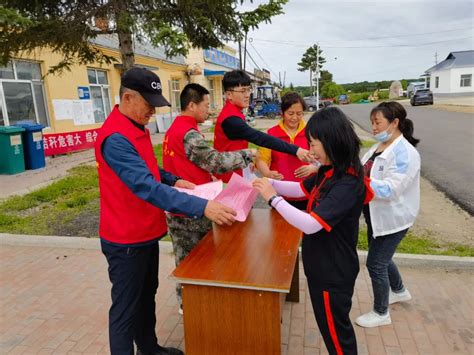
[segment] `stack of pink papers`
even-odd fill
[[[223,183],[220,179],[219,181],[211,182],[201,185],[197,185],[194,189],[190,189],[182,188],[175,187],[176,190],[186,193],[190,195],[200,197],[209,200],[213,200],[222,192],[223,188]]]
[[[241,222],[245,221],[258,195],[258,191],[252,187],[252,183],[234,172],[226,187],[214,200],[237,211],[236,220]]]

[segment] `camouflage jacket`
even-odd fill
[[[249,149],[227,152],[220,152],[211,147],[201,134],[192,128],[184,137],[184,146],[186,155],[189,160],[199,167],[211,173],[221,174],[230,171],[244,168],[252,162],[252,155]]]

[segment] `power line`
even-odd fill
[[[468,37],[458,38],[445,40],[441,41],[430,42],[416,45],[406,44],[400,44],[398,45],[394,44],[388,45],[366,46],[336,46],[324,45],[325,48],[342,49],[361,49],[368,48],[366,49],[375,48],[395,48],[393,47],[402,48],[415,48],[435,44],[451,42],[455,42],[468,39],[473,39],[473,35]],[[254,38],[254,40],[273,43],[306,48],[309,44],[304,45],[300,45],[294,44],[287,42],[282,41],[264,40]]]
[[[427,32],[412,34],[395,35],[389,36],[371,37],[356,39],[345,40],[333,41],[320,41],[320,43],[326,43],[343,42],[352,41],[350,42],[359,41],[370,40],[387,39],[391,38],[410,37],[414,37],[423,35],[427,35],[445,33],[454,32],[459,31],[470,30],[474,29],[474,27],[470,27],[462,28],[447,30],[439,31]],[[290,44],[298,44],[306,46],[308,44],[300,41],[284,41],[285,43]],[[270,41],[262,39],[254,38],[254,40],[263,41]],[[280,41],[275,41],[276,43],[280,43]]]
[[[258,65],[250,54],[247,48],[246,52],[249,57],[253,63],[257,68],[258,70],[262,70]]]
[[[278,77],[278,75],[276,75],[276,74],[264,59],[256,49],[251,42],[250,40],[249,42],[250,46],[252,47],[255,52],[263,62],[266,66],[272,73],[275,77]]]

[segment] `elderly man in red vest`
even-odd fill
[[[215,202],[180,193],[170,186],[193,188],[194,184],[164,170],[159,167],[154,155],[149,133],[145,126],[155,112],[155,107],[170,105],[163,96],[159,77],[151,71],[141,68],[131,68],[121,78],[120,105],[116,105],[100,129],[95,148],[99,177],[100,199],[100,231],[101,247],[109,265],[108,270],[112,286],[112,305],[109,312],[109,339],[112,354],[134,354],[134,341],[138,349],[137,354],[184,354],[178,349],[161,347],[158,343],[155,331],[155,296],[158,285],[159,246],[158,240],[166,234],[167,230],[164,210],[184,214],[193,218],[205,217],[219,224],[231,224],[234,220],[235,211]]]
[[[251,142],[259,146],[296,156],[301,160],[309,162],[315,160],[307,150],[274,137],[253,128],[247,124],[242,110],[249,107],[250,96],[251,92],[251,78],[243,70],[235,70],[225,73],[223,80],[223,85],[226,98],[226,102],[221,112],[218,117],[215,129],[214,142],[214,147],[219,151],[230,151],[248,148],[248,142]],[[220,176],[225,183],[230,179],[231,173],[227,173]],[[240,170],[236,172],[242,174]]]
[[[181,115],[177,117],[166,133],[163,145],[163,165],[166,170],[196,184],[204,184],[212,181],[212,174],[219,174],[248,167],[256,153],[256,149],[244,149],[231,152],[220,152],[212,148],[201,133],[197,124],[203,122],[209,117],[209,91],[200,84],[187,84],[180,95]],[[212,225],[209,219],[205,217],[196,219],[180,215],[167,214],[168,230],[173,242],[176,265],[180,263],[206,234],[211,229]],[[182,313],[181,286],[177,284],[176,291],[181,315]]]

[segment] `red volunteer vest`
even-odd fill
[[[199,132],[199,130],[195,118],[188,116],[178,116],[167,131],[164,138],[163,145],[163,166],[165,170],[173,174],[196,184],[204,184],[212,181],[211,174],[205,170],[199,167],[189,160],[186,155],[183,142],[185,135],[190,129],[194,129]]]
[[[276,170],[284,175],[284,180],[289,181],[294,181],[299,182],[303,179],[299,179],[294,176],[294,171],[298,168],[302,166],[307,164],[300,161],[297,157],[284,153],[272,150],[271,157],[271,161],[270,170]],[[304,130],[300,131],[292,142],[289,136],[280,126],[281,125],[276,125],[268,130],[267,133],[288,143],[292,143],[307,150],[309,149],[308,143],[305,134]]]
[[[232,116],[238,117],[245,121],[245,117],[239,108],[227,100],[224,106],[217,119],[214,135],[214,148],[219,151],[222,152],[232,151],[246,149],[248,148],[248,142],[244,140],[230,140],[225,134],[222,128],[222,123],[228,118]],[[232,172],[228,172],[224,174],[215,176],[221,179],[226,183],[229,181],[232,174],[234,172],[242,176],[242,170],[235,170]]]
[[[125,185],[104,160],[101,150],[102,144],[107,137],[115,133],[119,133],[126,137],[135,148],[157,181],[161,181],[159,169],[153,150],[148,129],[144,132],[135,126],[121,113],[116,105],[100,129],[95,145],[95,152],[98,170],[100,195],[100,220],[99,233],[101,237],[108,241],[121,244],[128,244],[145,242],[163,236],[167,230],[164,212],[160,209],[134,195],[130,189]]]

